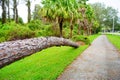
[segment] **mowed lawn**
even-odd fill
[[[120,50],[120,36],[116,35],[107,35],[107,36],[109,40],[114,46]]]
[[[80,55],[89,45],[83,45],[85,46],[80,46],[80,47],[75,49],[75,48],[65,46],[57,47],[53,47],[43,50],[32,55],[20,60],[13,63],[1,69],[0,70],[0,80],[56,80],[56,79],[64,70],[71,62],[73,62],[74,59],[76,59],[76,57]],[[93,35],[91,36],[90,37],[90,41],[92,41],[99,35],[95,36],[97,35]]]

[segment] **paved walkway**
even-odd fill
[[[102,35],[98,37],[87,50],[84,51],[83,54],[78,57],[72,64],[68,66],[66,70],[62,73],[63,74],[59,76],[57,80],[120,80],[120,53],[118,53],[118,52],[111,43],[110,44],[106,36],[104,35]]]

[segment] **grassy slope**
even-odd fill
[[[120,50],[120,36],[114,35],[107,35],[108,38],[113,45]]]
[[[82,46],[76,49],[69,47],[54,47],[43,50],[42,51],[25,58],[21,60],[17,61],[14,63],[12,63],[12,64],[1,69],[0,70],[0,80],[55,80],[64,70],[67,65],[68,65],[79,55],[89,46],[87,45],[83,46]],[[98,36],[90,36],[90,40],[92,40]]]

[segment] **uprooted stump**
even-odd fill
[[[42,37],[40,38],[36,38],[21,40],[6,42],[0,44],[0,68],[4,67],[4,66],[9,64],[26,56],[30,55],[34,53],[42,50],[49,47],[56,46],[71,46],[76,48],[80,46],[75,43],[67,39],[55,37]]]

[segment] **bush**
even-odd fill
[[[42,23],[40,20],[35,20],[31,21],[28,25],[28,27],[32,30],[37,30],[41,29]]]
[[[51,25],[43,25],[43,28],[41,30],[37,30],[36,35],[37,37],[42,36],[52,36],[53,35],[52,30],[52,29]]]
[[[19,22],[20,24],[24,24],[23,20],[20,16],[19,18]]]
[[[31,38],[35,36],[35,33],[28,28],[26,27],[17,27],[13,28],[9,28],[11,29],[9,30],[7,36],[8,34],[8,40],[15,40],[22,39]]]
[[[81,35],[77,35],[72,38],[74,41],[82,41],[86,43],[86,44],[90,44],[90,42],[89,38]]]
[[[24,39],[28,38],[35,37],[35,32],[29,29],[28,27],[17,24],[16,24],[13,22],[9,24],[4,24],[0,30],[0,42],[8,41],[13,40]]]
[[[6,37],[0,37],[0,43],[6,41],[5,38]]]

